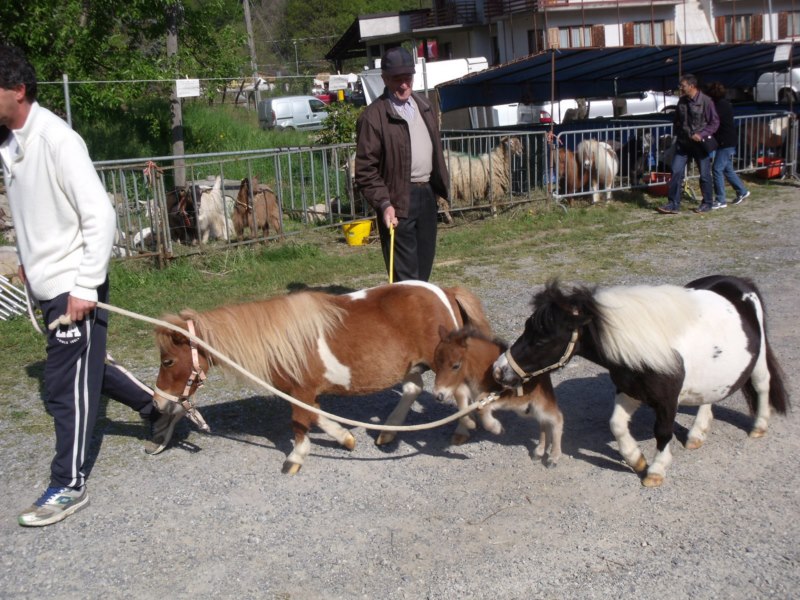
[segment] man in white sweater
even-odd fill
[[[164,449],[181,415],[161,415],[153,409],[152,390],[115,364],[106,362],[107,312],[96,308],[97,301],[108,302],[108,270],[115,229],[115,212],[93,166],[83,139],[62,120],[36,102],[36,73],[20,49],[0,45],[0,157],[15,228],[21,276],[40,305],[46,324],[68,314],[72,322],[47,333],[47,355],[44,375],[47,407],[55,421],[56,453],[51,465],[50,485],[40,498],[19,516],[21,526],[40,526],[58,522],[88,504],[85,467],[101,393],[125,403],[154,424],[153,441],[147,452],[154,454]]]

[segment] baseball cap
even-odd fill
[[[415,74],[415,64],[412,55],[405,49],[401,47],[394,47],[386,51],[381,60],[381,67],[382,73],[390,76]]]

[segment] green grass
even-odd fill
[[[192,154],[234,151],[258,150],[268,148],[278,148],[308,146],[313,142],[313,132],[283,131],[264,131],[259,126],[256,111],[231,105],[216,106],[212,107],[199,102],[195,102],[187,105],[183,110],[186,152]]]

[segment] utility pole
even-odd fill
[[[257,69],[257,64],[255,46],[250,11],[250,4],[249,0],[243,0],[244,13],[251,61],[251,67],[253,71],[255,107],[257,108],[260,101],[260,91],[259,87],[260,81]]]
[[[172,121],[172,156],[181,156],[185,155],[182,119],[182,107],[181,100],[177,95],[176,85],[173,84],[170,96],[170,102]],[[178,27],[183,11],[181,0],[177,0],[166,5],[167,35],[166,48],[168,57],[174,59],[178,52]],[[182,158],[174,160],[174,182],[176,186],[181,187],[185,186],[185,163]]]

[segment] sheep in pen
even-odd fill
[[[509,194],[511,189],[511,164],[514,157],[521,157],[523,148],[521,140],[517,137],[504,136],[499,141],[498,145],[490,152],[474,155],[446,150],[444,154],[450,177],[450,205],[454,208],[472,207],[490,202],[493,213],[501,197]]]

